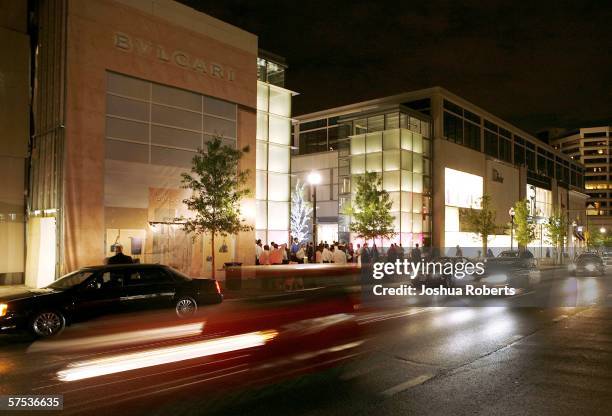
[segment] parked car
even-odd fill
[[[582,253],[575,259],[573,263],[569,264],[568,269],[571,275],[586,274],[592,274],[596,273],[603,276],[605,273],[605,265],[602,258],[598,254],[594,253]]]
[[[195,314],[199,305],[221,302],[223,298],[218,282],[211,279],[193,279],[165,265],[142,264],[111,265],[87,267],[68,274],[42,289],[29,289],[0,299],[0,332],[13,329],[28,329],[37,337],[53,336],[61,332],[65,326],[75,321],[119,311],[147,308],[174,308],[178,317],[186,317]]]
[[[513,287],[530,287],[534,284],[538,283],[540,279],[540,275],[536,267],[536,260],[531,252],[527,250],[521,251],[511,250],[502,251],[497,257],[489,257],[484,260],[484,274],[481,278],[482,282],[487,284],[502,285],[508,284]]]
[[[510,250],[503,251],[496,257],[485,258],[485,273],[489,275],[489,272],[495,272],[499,269],[509,270],[516,269],[534,269],[536,266],[536,261],[532,253],[527,250],[522,251]]]

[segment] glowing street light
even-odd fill
[[[315,171],[313,171],[309,173],[307,178],[308,182],[312,185],[316,185],[320,184],[321,180],[321,176],[319,172]]]
[[[605,234],[607,230],[606,229],[605,227],[601,227],[599,231],[603,234]]]

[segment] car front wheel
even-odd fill
[[[55,311],[50,310],[46,311],[37,312],[32,318],[30,322],[30,330],[36,337],[49,337],[57,335],[65,328],[66,320],[62,313]]]
[[[183,296],[178,299],[176,303],[176,313],[179,318],[184,318],[192,316],[197,312],[197,302],[192,298],[188,296]]]

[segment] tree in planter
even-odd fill
[[[292,194],[291,219],[291,233],[292,237],[297,238],[299,243],[309,240],[309,235],[310,221],[312,213],[312,208],[310,204],[304,200],[304,189],[305,185],[298,180]]]
[[[490,235],[494,235],[496,230],[495,217],[496,219],[496,211],[491,208],[491,196],[485,193],[480,200],[481,209],[475,209],[471,208],[467,211],[465,219],[466,224],[472,232],[474,232],[482,243],[483,256],[486,255],[488,247],[488,239]]]
[[[526,199],[521,201],[517,201],[514,206],[515,216],[514,215],[515,233],[515,240],[516,240],[520,250],[525,250],[528,244],[534,240],[535,238],[534,224],[530,222],[530,214],[528,202]]]
[[[555,258],[555,262],[561,262],[563,249],[564,247],[567,235],[568,223],[567,218],[561,213],[558,211],[550,217],[548,223],[544,224],[548,234],[548,239],[555,250],[556,253]]]
[[[356,233],[358,237],[368,240],[378,238],[392,238],[396,233],[393,228],[393,222],[395,218],[390,212],[392,207],[392,203],[388,192],[382,189],[382,180],[375,172],[366,172],[364,175],[356,178],[356,189],[354,205],[347,208],[345,212],[352,217],[350,227],[350,231]]]
[[[206,233],[211,233],[212,253],[212,277],[215,278],[215,236],[218,234],[222,236],[232,235],[242,231],[249,231],[254,228],[245,224],[240,212],[240,201],[251,193],[245,187],[249,172],[245,170],[238,170],[238,164],[244,153],[249,151],[248,146],[240,150],[222,144],[221,137],[215,136],[212,141],[207,142],[206,149],[198,149],[198,153],[193,157],[191,171],[181,174],[183,187],[192,191],[191,197],[183,200],[189,210],[195,214],[192,218],[180,218],[184,223],[184,231],[198,235]]]

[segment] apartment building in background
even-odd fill
[[[556,131],[549,137],[550,143],[557,150],[567,155],[574,160],[581,162],[585,167],[585,191],[589,198],[587,202],[587,214],[589,218],[589,223],[594,227],[603,228],[608,232],[612,232],[612,126],[578,128],[572,131]]]

